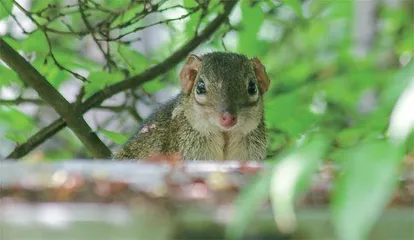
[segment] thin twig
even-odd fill
[[[109,68],[107,69],[111,69],[111,65],[113,64],[108,50],[108,52],[105,52],[105,51],[101,45],[97,40],[94,33],[93,32],[93,28],[89,22],[86,15],[85,14],[85,10],[82,3],[82,0],[78,0],[79,6],[79,11],[82,19],[86,27],[91,33],[91,35],[95,43],[105,59],[106,59],[107,64],[105,65]]]
[[[46,103],[41,99],[35,99],[27,98],[17,97],[19,98],[11,99],[0,99],[0,105],[12,105],[29,104],[42,105]]]
[[[47,32],[45,31],[43,31],[43,33],[47,41],[49,50],[48,52],[48,56],[50,56],[57,67],[61,70],[63,70],[70,73],[71,74],[76,78],[84,82],[90,82],[85,77],[65,67],[59,63],[54,54],[52,44],[49,36]]]

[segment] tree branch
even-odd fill
[[[0,58],[12,69],[19,75],[22,81],[23,81],[37,91],[40,97],[51,105],[54,109],[64,120],[69,127],[92,154],[95,158],[106,158],[112,155],[110,151],[102,142],[92,130],[83,118],[82,116],[76,116],[75,111],[67,100],[28,62],[12,48],[2,39],[0,39]]]
[[[162,62],[150,68],[142,73],[115,84],[111,85],[96,93],[79,106],[79,112],[84,113],[100,104],[105,100],[118,93],[131,88],[135,88],[141,86],[141,85],[154,79],[160,75],[170,70],[187,56],[199,45],[206,40],[225,22],[238,0],[232,1],[224,1],[224,12],[220,14],[197,36],[195,36],[169,57]],[[7,158],[19,158],[25,155],[62,129],[67,125],[62,118],[58,119],[48,126],[42,129],[23,144],[17,147]]]

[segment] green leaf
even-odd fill
[[[290,233],[294,231],[296,226],[294,209],[297,197],[308,189],[312,182],[312,177],[326,153],[330,142],[328,138],[319,133],[303,141],[297,149],[293,149],[291,153],[287,155],[275,166],[273,175],[271,180],[270,191],[270,196],[276,224],[281,232],[286,233]]]
[[[363,134],[366,132],[365,129],[357,128],[347,128],[338,133],[336,137],[336,140],[339,147],[349,147],[353,146],[358,143],[358,142]]]
[[[297,0],[283,0],[283,3],[293,9],[293,10],[299,17],[303,19],[304,18],[301,5],[301,1]]]
[[[8,68],[1,65],[0,66],[0,87],[5,86],[9,86],[13,83],[17,83],[17,84],[21,85],[22,82],[20,80],[17,74],[12,70]]]
[[[85,94],[84,99],[88,98],[89,97],[98,91],[111,84],[118,82],[123,79],[123,74],[119,72],[107,73],[109,72],[98,71],[100,72],[93,72],[89,75],[88,80],[89,82],[85,84]]]
[[[21,49],[22,45],[22,44],[20,39],[16,39],[12,37],[8,36],[5,36],[1,38],[6,42],[15,50],[16,50],[16,51]]]
[[[296,136],[301,133],[307,129],[313,124],[317,123],[320,118],[320,115],[316,115],[311,112],[308,105],[312,102],[310,96],[307,101],[301,102],[300,98],[304,98],[299,91],[294,92],[273,97],[273,98],[266,102],[265,109],[265,115],[267,123],[271,128],[276,128],[281,130],[286,133],[290,136]],[[296,117],[300,115],[300,118]]]
[[[120,14],[117,18],[112,21],[110,26],[113,27],[124,24],[129,23],[130,20],[138,15],[144,8],[144,4],[142,4],[138,2],[137,4],[131,7],[124,13]],[[132,29],[138,25],[134,24],[128,24],[129,26],[124,28],[123,30],[124,32],[128,32],[134,30]]]
[[[130,3],[130,0],[115,0],[117,1],[111,0],[107,0],[105,4],[106,7],[112,9],[122,9],[128,7]]]
[[[38,1],[33,1],[33,3],[31,7],[32,7],[31,11],[35,12],[45,9],[50,4],[55,4],[56,2],[56,0],[36,0]]]
[[[398,180],[397,170],[403,155],[400,147],[395,146],[389,142],[383,141],[377,141],[357,147],[349,151],[344,162],[344,171],[336,182],[336,186],[334,190],[332,203],[334,224],[338,235],[342,240],[360,240],[367,239],[370,232],[376,221],[380,216],[383,210],[390,198]]]
[[[250,6],[250,1],[242,1],[241,4],[242,20],[241,24],[243,28],[243,30],[239,32],[239,40],[238,51],[246,54],[249,56],[255,56],[258,52],[257,48],[253,46],[258,46],[258,34],[262,25],[264,21],[264,14],[262,10],[258,4],[253,7]]]
[[[163,83],[158,79],[149,82],[143,85],[144,90],[149,93],[154,93],[164,88],[165,86],[165,84]]]
[[[63,149],[58,149],[60,150],[54,149],[49,150],[45,151],[45,155],[44,159],[49,162],[55,161],[64,160],[70,159],[76,157],[74,156],[74,152],[73,150]]]
[[[201,11],[198,11],[198,12],[191,14],[188,19],[186,23],[185,28],[186,35],[187,37],[191,37],[194,36],[197,25],[201,16]],[[198,6],[197,2],[194,0],[183,0],[184,7],[185,7],[189,8]]]
[[[148,65],[148,61],[146,57],[143,54],[128,47],[123,45],[119,45],[118,52],[119,56],[125,61],[128,68],[131,72],[132,74],[136,74],[141,72],[146,69]]]
[[[4,106],[0,106],[0,123],[4,124],[8,128],[11,130],[16,130],[27,131],[31,129],[34,124],[34,123],[33,119],[16,108],[14,107]]]
[[[129,137],[130,136],[126,135],[116,132],[103,129],[99,129],[98,131],[104,135],[109,139],[116,143],[121,145],[125,144]]]
[[[24,142],[29,136],[32,132],[34,128],[34,123],[33,119],[16,108],[15,107],[3,106],[0,105],[0,128],[4,129],[6,133],[4,137],[5,138],[18,143]]]
[[[414,57],[409,63],[396,74],[395,75],[393,79],[389,84],[382,96],[382,104],[384,104],[384,107],[388,107],[393,106],[399,97],[400,95],[408,85],[409,85],[413,78],[414,74]]]
[[[4,18],[8,17],[12,10],[13,6],[13,0],[0,0],[0,20],[4,19]]]
[[[9,132],[4,136],[5,138],[17,143],[23,143],[26,139],[26,137],[24,135],[11,132]]]
[[[271,175],[269,171],[264,171],[261,175],[255,178],[252,182],[239,196],[236,200],[235,205],[235,215],[232,220],[229,224],[226,229],[226,239],[233,240],[239,239],[243,239],[243,235],[246,229],[254,216],[254,215],[261,203],[263,203],[267,198],[269,194],[269,190]]]
[[[80,53],[76,54],[72,51],[65,50],[58,47],[54,47],[53,52],[55,57],[60,64],[68,68],[80,68],[85,69],[91,72],[96,71],[102,68],[101,65],[94,61],[82,56]],[[64,43],[67,44],[71,45],[73,43],[69,42]],[[49,59],[50,62],[53,62],[53,59]]]
[[[23,42],[23,43],[22,47],[24,51],[29,52],[33,51],[40,52],[48,52],[49,50],[47,40],[44,34],[41,30],[36,30],[36,31],[29,35]]]

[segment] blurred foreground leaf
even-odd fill
[[[292,233],[296,227],[296,219],[294,211],[295,199],[297,197],[308,189],[312,181],[312,176],[318,167],[328,148],[329,142],[327,138],[321,135],[315,135],[310,139],[305,141],[302,146],[295,150],[290,154],[283,158],[275,167],[271,182],[270,191],[270,196],[276,223],[280,231],[284,233]]]
[[[386,141],[377,141],[361,146],[356,147],[345,156],[344,167],[344,173],[337,179],[332,202],[334,224],[338,235],[338,239],[347,240],[361,240],[366,239],[379,216],[389,200],[398,180],[397,169],[402,159],[402,149],[398,146]]]
[[[327,138],[321,135],[315,135],[304,141],[302,146],[292,148],[286,156],[280,162],[276,164],[274,172],[265,171],[244,191],[240,195],[236,203],[236,208],[232,221],[227,228],[226,239],[243,239],[243,235],[261,204],[263,204],[268,198],[270,189],[270,195],[274,209],[276,219],[280,218],[287,223],[284,218],[287,208],[292,208],[294,202],[294,198],[284,198],[288,196],[298,197],[298,193],[303,193],[310,184],[309,180],[316,169],[320,160],[321,160],[329,145]]]
[[[252,219],[255,213],[260,206],[268,197],[271,175],[270,171],[264,171],[261,175],[254,180],[245,191],[242,192],[236,201],[234,212],[232,219],[226,230],[226,239],[242,239],[245,231]]]
[[[395,75],[393,79],[388,85],[388,86],[382,96],[382,103],[386,106],[393,106],[399,97],[400,95],[409,84],[413,81],[414,81],[414,57],[405,67],[398,71]]]

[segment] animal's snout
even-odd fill
[[[229,128],[233,126],[237,123],[237,116],[234,114],[230,114],[229,112],[225,112],[220,115],[220,125],[224,127]]]

